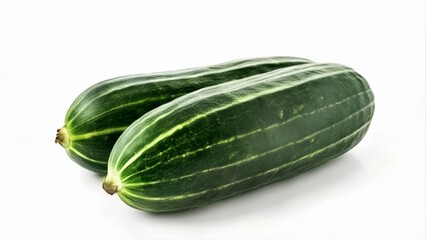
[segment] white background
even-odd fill
[[[348,239],[425,239],[425,2],[405,0],[399,1],[206,1],[202,3],[186,1],[127,1],[82,1],[68,2],[46,1],[7,1],[0,4],[0,238],[82,239]],[[369,132],[359,145],[338,159],[302,175],[199,209],[173,214],[150,214],[130,208],[116,196],[110,197],[101,188],[102,179],[72,162],[61,147],[54,143],[55,130],[62,126],[67,109],[78,94],[96,82],[121,75],[180,69],[218,63],[244,57],[256,57],[273,55],[298,56],[321,62],[335,62],[351,66],[367,78],[376,97],[376,111]]]

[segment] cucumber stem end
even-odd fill
[[[69,132],[66,126],[63,127],[57,130],[57,135],[56,133],[55,143],[59,143],[63,148],[68,148],[70,144],[69,133]]]
[[[105,191],[109,194],[112,195],[120,191],[122,187],[122,183],[121,182],[118,178],[107,176],[104,181],[102,186]]]

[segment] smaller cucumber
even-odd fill
[[[101,82],[91,87],[78,96],[69,109],[66,115],[64,127],[58,130],[56,141],[64,148],[71,159],[86,169],[102,174],[106,174],[108,158],[114,144],[123,131],[134,121],[147,112],[178,97],[201,88],[243,78],[281,68],[302,64],[311,62],[305,59],[292,57],[267,57],[263,58],[244,59],[211,66],[175,71],[149,74],[133,75],[116,78]]]

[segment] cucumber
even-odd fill
[[[184,210],[201,206],[236,195],[303,172],[338,156],[353,148],[365,135],[369,127],[374,111],[374,96],[366,80],[351,68],[337,64],[308,63],[301,65],[280,69],[246,78],[204,88],[180,97],[149,112],[137,120],[125,130],[116,143],[109,159],[107,175],[102,186],[110,194],[117,193],[122,200],[131,207],[150,212],[164,212]]]
[[[211,66],[168,72],[124,76],[104,81],[92,86],[78,96],[69,109],[66,115],[64,128],[58,129],[55,142],[59,143],[64,148],[71,159],[84,168],[100,174],[106,174],[108,158],[114,144],[123,131],[134,121],[147,112],[165,103],[185,94],[201,88],[281,68],[311,62],[305,59],[292,57],[267,57],[263,58],[243,59]]]

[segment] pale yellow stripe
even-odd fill
[[[122,126],[124,127],[120,127],[114,128],[106,129],[98,131],[91,132],[79,135],[70,135],[70,139],[71,141],[82,140],[86,140],[95,137],[109,134],[113,133],[122,132],[125,130],[126,130],[127,126]]]
[[[177,95],[172,95],[155,98],[145,98],[138,101],[128,103],[119,105],[119,106],[108,109],[108,110],[94,116],[84,121],[83,121],[79,124],[74,126],[70,126],[69,122],[68,124],[67,122],[67,126],[71,127],[74,129],[78,128],[78,127],[87,123],[95,119],[103,116],[107,114],[116,110],[125,108],[131,106],[137,105],[142,103],[150,101],[154,101],[166,99],[171,98],[175,98],[183,94],[175,94]]]
[[[68,147],[67,151],[71,151],[78,155],[79,156],[91,162],[102,164],[107,164],[106,161],[102,161],[93,159],[94,158],[90,158],[86,156],[74,148],[75,147],[69,146],[71,147]]]

